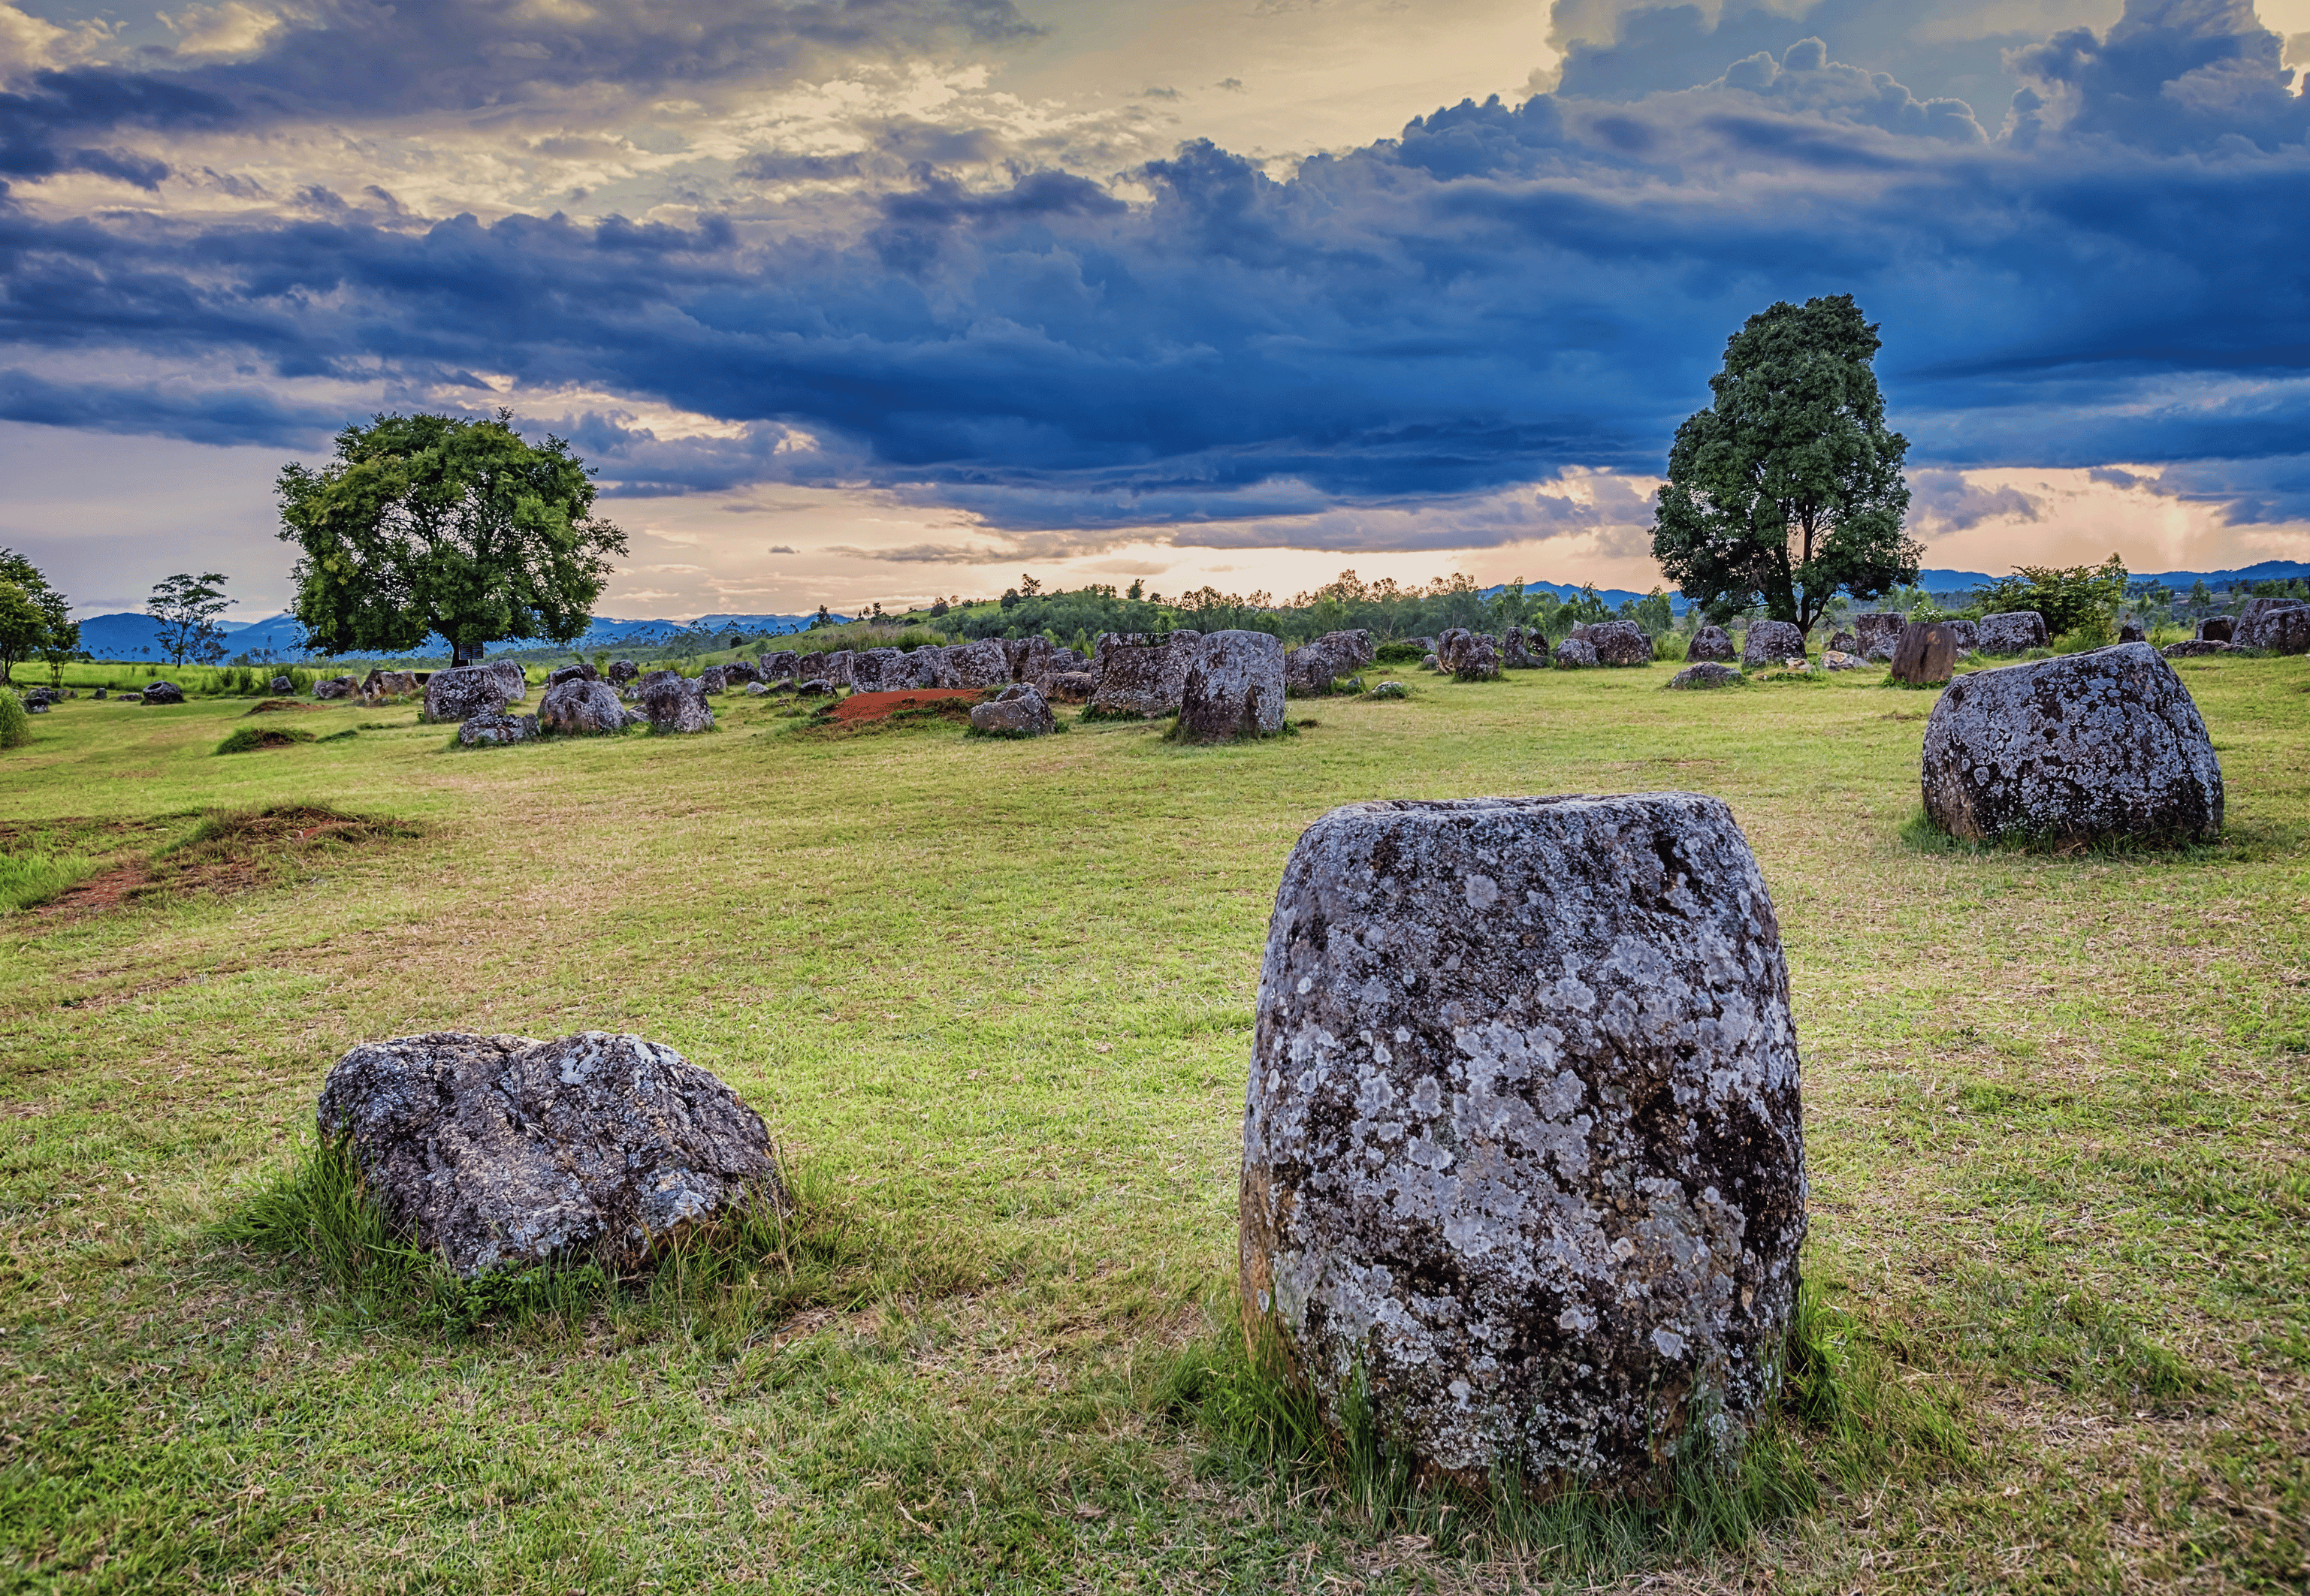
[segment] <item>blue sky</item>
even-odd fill
[[[859,0],[778,4],[616,0],[195,0],[162,13],[0,3],[0,541],[32,552],[88,610],[131,607],[168,570],[224,569],[251,615],[286,599],[286,549],[271,539],[273,473],[378,409],[497,409],[576,439],[636,543],[604,610],[677,615],[992,591],[1017,575],[1292,592],[1338,570],[1650,584],[1647,501],[1677,421],[1703,403],[1726,335],[1772,300],[1851,291],[1881,326],[1891,419],[1912,440],[1916,531],[1939,567],[2124,556],[2144,570],[2310,557],[2310,108],[2292,63],[2310,60],[2310,0],[1959,0],[1400,4],[1397,0]]]

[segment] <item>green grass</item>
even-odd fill
[[[81,853],[26,852],[0,854],[0,914],[12,914],[48,902],[93,875],[97,869],[96,862]]]
[[[0,1585],[36,1591],[1456,1591],[1609,1587],[1875,1591],[2300,1590],[2310,1511],[2310,661],[2181,661],[2223,759],[2231,831],[2212,848],[2059,854],[1912,846],[1925,698],[1871,691],[1881,672],[1713,695],[1654,692],[1677,666],[1420,681],[1409,702],[1332,701],[1297,738],[1196,750],[1163,742],[1164,724],[1077,722],[1059,739],[974,740],[946,725],[834,739],[765,699],[717,699],[717,736],[571,739],[452,758],[440,732],[343,703],[248,723],[231,698],[163,708],[68,699],[0,759],[0,854],[133,863],[165,888],[101,914],[11,915],[0,930]],[[1419,1491],[1381,1449],[1322,1437],[1241,1349],[1229,1303],[1245,1069],[1266,914],[1292,841],[1325,808],[1369,797],[1662,789],[1723,796],[1756,847],[1782,927],[1804,1058],[1811,1221],[1795,1382],[1743,1463],[1631,1502]],[[474,1298],[320,1212],[357,1210],[314,1171],[313,1098],[330,1063],[359,1039],[450,1028],[551,1037],[590,1026],[657,1037],[730,1081],[777,1132],[810,1219],[623,1281],[560,1271]],[[280,718],[317,735],[276,755],[209,757],[231,727]]]

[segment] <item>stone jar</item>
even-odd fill
[[[1285,655],[1280,640],[1267,633],[1229,629],[1203,636],[1199,655],[1189,666],[1184,684],[1177,733],[1181,740],[1200,742],[1225,742],[1272,734],[1283,729],[1285,697]]]
[[[1277,1337],[1335,1431],[1359,1405],[1398,1453],[1478,1487],[1511,1471],[1533,1487],[1577,1479],[1604,1489],[1637,1486],[1697,1446],[1728,1459],[1778,1387],[1807,1219],[1798,1054],[1775,911],[1750,847],[1721,800],[1666,792],[1628,796],[1365,802],[1325,813],[1298,841],[1278,890],[1260,982],[1244,1133],[1239,1290],[1251,1328]]]

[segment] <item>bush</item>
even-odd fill
[[[13,691],[0,689],[0,749],[13,748],[24,745],[30,740],[30,719],[22,701]]]
[[[218,756],[269,748],[276,748],[316,741],[314,733],[296,728],[272,726],[244,726],[236,729],[221,741],[214,751]]]
[[[1380,664],[1404,664],[1418,665],[1427,651],[1418,643],[1397,641],[1381,644],[1376,647],[1375,663]]]

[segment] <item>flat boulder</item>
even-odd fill
[[[700,681],[662,672],[644,680],[639,688],[639,705],[654,732],[668,733],[696,733],[714,729],[715,721]]]
[[[1858,655],[1841,649],[1832,648],[1824,652],[1819,664],[1824,670],[1843,672],[1862,669],[1866,663]]]
[[[1743,667],[1777,666],[1793,658],[1802,660],[1807,653],[1805,633],[1793,623],[1768,620],[1754,621],[1749,627],[1743,640],[1741,660]]]
[[[1711,796],[1662,794],[1363,802],[1324,814],[1302,835],[1282,872],[1262,968],[1244,1132],[1238,1285],[1245,1315],[1274,1332],[1335,1434],[1363,1407],[1394,1454],[1480,1488],[1506,1473],[1539,1488],[1577,1481],[1603,1490],[1646,1488],[1671,1459],[1704,1453],[1722,1464],[1734,1458],[1780,1383],[1807,1220],[1798,1052],[1775,911],[1756,863],[1727,806]]]
[[[1984,840],[2011,838],[2059,844],[2125,838],[2150,841],[2213,841],[2220,833],[2224,802],[2223,776],[2204,723],[2182,680],[2149,644],[2134,643],[1981,672],[1952,682],[1934,707],[1924,738],[1921,776],[1925,811],[1934,824],[1955,837]]]
[[[2034,610],[1987,615],[1976,623],[1976,647],[1980,653],[1996,656],[2010,656],[2048,645],[2047,630],[2041,613]]]
[[[1677,690],[1706,690],[1740,685],[1744,679],[1741,671],[1727,664],[1713,661],[1706,661],[1688,666],[1675,674],[1666,685]]]
[[[343,1141],[396,1233],[466,1277],[552,1262],[597,1262],[620,1273],[646,1263],[679,1238],[758,1204],[786,1208],[766,1125],[724,1082],[668,1047],[632,1036],[587,1032],[551,1041],[456,1032],[411,1036],[359,1045],[329,1071],[317,1104],[317,1126],[324,1141]]]
[[[1094,716],[1156,718],[1179,710],[1187,672],[1199,649],[1201,633],[1190,629],[1163,635],[1102,633],[1096,644],[1092,673],[1095,683],[1088,711]]]
[[[1596,647],[1585,638],[1568,637],[1553,652],[1554,665],[1559,669],[1594,668],[1599,664]]]
[[[1950,681],[1958,652],[1956,634],[1945,624],[1936,622],[1906,624],[1892,658],[1891,680],[1909,685],[1934,685]]]
[[[538,716],[492,711],[469,717],[460,724],[456,739],[464,746],[503,745],[534,741],[539,734],[540,724]]]
[[[1284,650],[1279,639],[1264,632],[1227,629],[1203,636],[1185,680],[1177,724],[1179,740],[1196,742],[1216,742],[1270,735],[1283,729],[1286,686]]]
[[[2237,646],[2227,641],[2200,638],[2181,641],[2167,646],[2160,651],[2163,657],[2169,659],[2207,656],[2237,652]]]
[[[164,680],[152,681],[143,690],[142,698],[144,703],[150,705],[179,705],[185,702],[185,696],[181,689],[174,683]]]
[[[537,720],[541,729],[556,735],[592,735],[623,732],[627,713],[613,688],[598,680],[574,676],[548,687],[541,701]]]
[[[502,674],[492,668],[466,666],[433,672],[425,684],[421,718],[432,723],[463,722],[479,715],[501,713],[511,701]]]
[[[1687,660],[1697,663],[1729,663],[1735,658],[1735,651],[1732,638],[1724,628],[1712,624],[1704,624],[1695,630],[1688,646]]]
[[[1040,691],[1030,684],[1013,684],[993,699],[973,706],[969,716],[972,729],[981,734],[1013,738],[1046,735],[1056,731],[1056,720]]]

